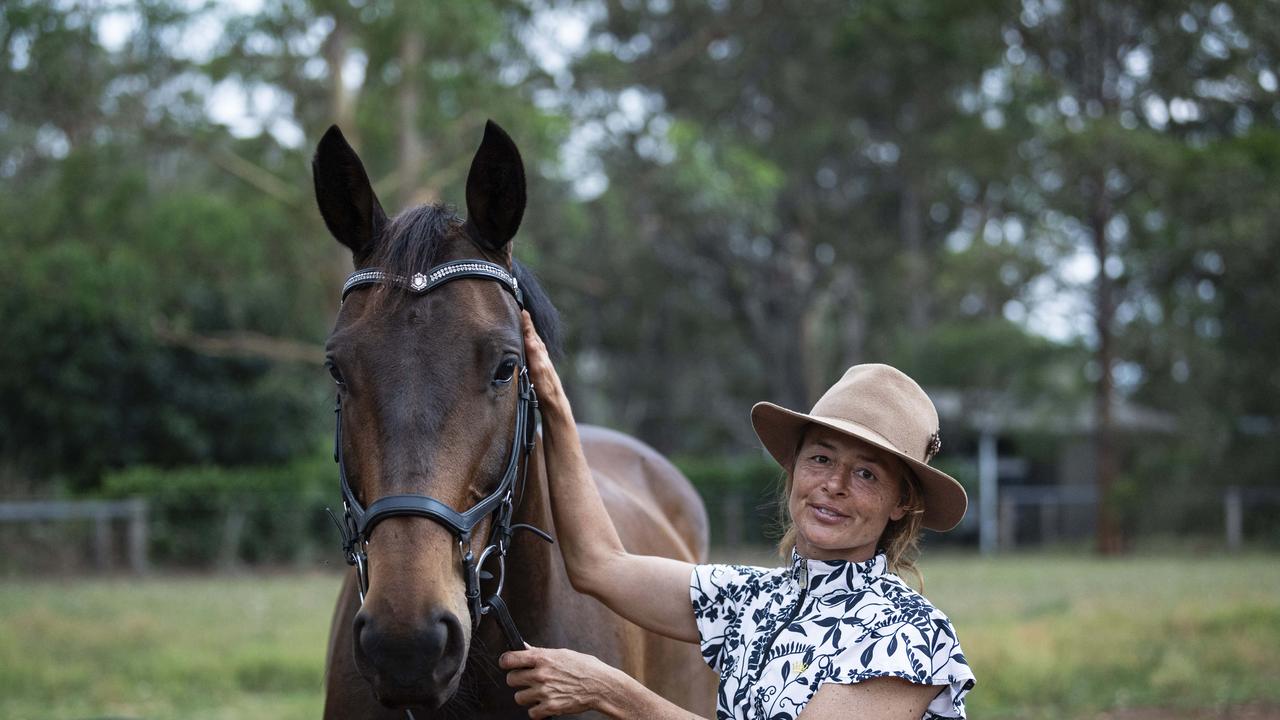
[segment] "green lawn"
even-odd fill
[[[1181,712],[1251,703],[1280,707],[1280,559],[1274,556],[1108,559],[1039,555],[984,560],[968,555],[933,555],[924,566],[927,596],[952,616],[980,683],[967,704],[972,718],[1089,718],[1106,709],[1160,706],[1176,716]],[[0,586],[0,718],[318,718],[325,639],[338,578],[327,574],[57,581],[6,580]]]
[[[1101,709],[1154,706],[1176,711],[1232,706],[1251,701],[1280,704],[1280,559],[1274,556],[1159,558],[1104,560],[1063,556],[1023,556],[987,561],[974,557],[942,557],[925,564],[926,594],[952,617],[979,683],[968,704],[972,718],[1088,718]]]
[[[0,717],[8,720],[90,718],[185,718],[198,719],[315,718],[320,715],[322,676],[327,630],[339,581],[335,575],[297,574],[254,577],[194,577],[53,582],[7,581],[0,587]]]

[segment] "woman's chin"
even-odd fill
[[[796,551],[803,557],[816,560],[851,560],[860,562],[869,559],[874,553],[874,542],[869,545],[860,545],[846,534],[832,532],[830,528],[820,526],[818,527],[797,527]]]
[[[834,559],[842,554],[848,548],[836,537],[830,537],[830,533],[816,532],[802,532],[797,537],[796,549],[802,556],[812,559]]]

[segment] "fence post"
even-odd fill
[[[1229,486],[1224,493],[1224,507],[1226,540],[1227,548],[1231,551],[1239,551],[1243,543],[1243,499],[1241,489],[1235,486]]]
[[[96,503],[93,507],[92,512],[94,524],[94,549],[95,563],[98,571],[103,572],[109,570],[112,553],[111,509],[102,503]]]
[[[1013,550],[1016,545],[1017,514],[1017,505],[1012,498],[1003,497],[999,504],[1000,509],[999,526],[999,545],[1002,550]]]
[[[238,505],[234,505],[227,510],[224,522],[219,561],[220,566],[224,569],[233,569],[239,565],[239,552],[240,544],[247,518],[245,510]]]
[[[145,499],[137,498],[129,501],[128,537],[129,559],[132,570],[138,574],[145,574],[148,570],[148,508]]]

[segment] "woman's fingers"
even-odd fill
[[[525,354],[531,380],[538,391],[540,400],[544,399],[553,400],[553,395],[559,392],[559,380],[544,342],[539,336],[527,311],[522,311],[522,329],[525,347]]]
[[[532,369],[537,368],[549,363],[549,359],[545,344],[539,336],[527,311],[522,311],[522,332],[526,353],[526,357]]]
[[[521,322],[522,328],[522,332],[526,346],[535,345],[545,347],[540,337],[537,332],[530,315],[527,310],[521,310],[522,317]]]
[[[529,708],[528,714],[531,718],[550,717],[556,714],[548,711],[550,706],[547,688],[533,680],[531,670],[519,670],[508,673],[507,685],[522,688],[515,692],[513,698],[518,705]]]
[[[507,672],[506,683],[509,687],[528,687],[533,683],[524,670],[513,670]]]
[[[532,648],[527,650],[506,652],[501,655],[499,659],[499,667],[505,670],[511,670],[521,668],[530,668],[536,666],[537,661],[537,657]]]
[[[514,695],[515,702],[528,709],[530,718],[542,718],[589,710],[596,693],[591,678],[607,666],[595,659],[570,650],[534,648],[504,653],[499,659],[499,666],[507,671],[507,685],[518,688]]]
[[[513,697],[517,703],[522,706],[530,706],[539,702],[541,698],[541,694],[539,690],[535,688],[526,688],[516,692]]]

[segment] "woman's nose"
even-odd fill
[[[846,495],[849,489],[849,485],[852,479],[852,470],[836,466],[832,466],[825,475],[823,481],[822,486],[829,494],[836,495]]]

